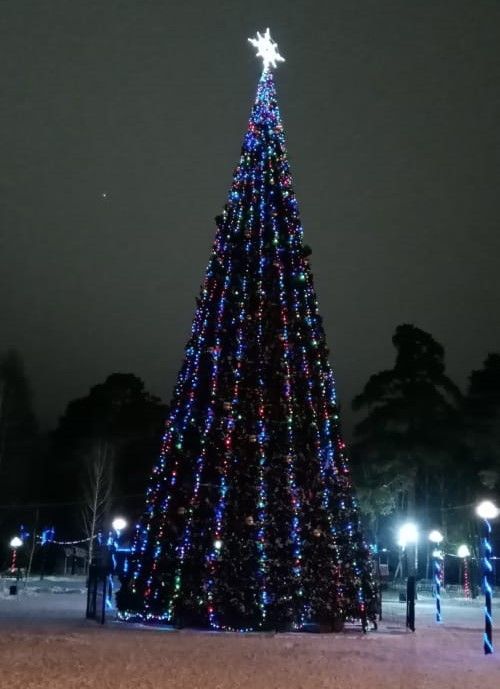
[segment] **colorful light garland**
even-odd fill
[[[270,65],[282,59],[268,32],[254,40],[265,64],[225,211],[217,220],[217,233],[175,392],[160,455],[147,491],[145,513],[137,528],[129,562],[131,570],[119,604],[121,619],[163,624],[198,618],[214,629],[239,632],[277,627],[300,628],[312,617],[324,614],[311,599],[318,576],[329,603],[340,617],[366,617],[366,603],[373,594],[367,548],[362,539],[339,424],[334,382],[310,269],[303,246],[303,232],[286,152],[285,139]],[[235,552],[242,561],[231,562]]]

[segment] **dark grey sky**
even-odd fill
[[[287,61],[277,70],[276,81],[307,244],[313,246],[312,265],[348,430],[352,421],[348,406],[369,375],[393,362],[391,336],[396,324],[409,321],[430,332],[446,346],[450,374],[462,385],[471,369],[480,366],[487,352],[500,349],[499,121],[500,109],[500,4],[495,0],[378,0],[243,2],[116,0],[3,0],[0,5],[0,83],[1,101],[0,351],[14,345],[24,355],[43,423],[53,424],[67,402],[113,371],[132,371],[144,378],[148,387],[168,400],[181,359],[214,232],[213,218],[224,205],[257,84],[259,65],[246,38],[269,25]]]

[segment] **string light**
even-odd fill
[[[225,209],[217,221],[217,230],[211,257],[203,283],[184,360],[176,385],[159,458],[148,485],[144,515],[138,524],[129,560],[130,572],[119,603],[121,619],[166,625],[188,616],[219,630],[244,632],[281,626],[299,630],[308,620],[324,613],[322,595],[340,618],[365,616],[373,592],[367,548],[361,536],[344,445],[341,439],[335,389],[310,267],[304,249],[302,228],[290,170],[271,68],[282,60],[268,31],[252,40],[265,65]]]

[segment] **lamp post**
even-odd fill
[[[412,522],[407,522],[400,527],[399,532],[398,543],[403,550],[406,550],[407,558],[407,567],[408,571],[406,599],[407,604],[406,619],[406,625],[411,631],[415,631],[415,603],[416,581],[417,550],[418,536],[418,528],[416,524]]]
[[[120,550],[120,537],[123,530],[127,528],[128,524],[127,520],[120,516],[116,516],[112,522],[112,528],[115,535],[113,539],[112,535],[109,540],[109,544],[112,552],[113,572],[114,570],[117,574],[121,568],[124,571],[126,571],[127,565],[127,559],[122,560],[121,567],[119,565],[120,561],[117,556],[117,551]]]
[[[433,561],[434,584],[436,604],[436,622],[442,622],[441,609],[441,599],[440,595],[441,581],[441,576],[443,556],[442,552],[439,547],[443,540],[443,536],[439,530],[432,530],[429,534],[429,541],[434,544],[435,547],[432,553]]]
[[[464,597],[470,600],[471,596],[470,575],[469,568],[469,564],[470,550],[466,544],[463,544],[458,547],[457,552],[457,556],[463,560],[463,579]]]
[[[485,595],[485,630],[483,640],[484,654],[493,654],[492,629],[492,612],[491,608],[492,598],[492,565],[491,560],[492,552],[492,548],[490,540],[491,534],[491,526],[490,521],[498,516],[499,512],[498,508],[490,501],[482,501],[476,508],[476,512],[483,522],[483,534],[482,539],[483,555],[482,559],[483,569],[483,587]]]
[[[112,523],[112,527],[116,534],[116,539],[118,540],[120,536],[121,531],[123,531],[127,526],[127,521],[122,517],[119,516],[115,518],[114,519]]]
[[[17,549],[23,545],[23,541],[17,536],[15,536],[10,540],[9,544],[12,549],[12,556],[10,569],[13,574],[16,570]]]

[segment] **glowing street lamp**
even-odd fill
[[[470,574],[469,573],[469,558],[471,554],[469,548],[466,544],[463,544],[458,547],[457,552],[457,556],[463,560],[464,596],[467,599],[471,598]]]
[[[417,566],[417,556],[418,528],[416,524],[412,522],[407,522],[400,527],[398,535],[398,545],[404,550],[410,545],[410,552],[407,551],[407,561],[408,571],[406,600],[407,604],[406,617],[406,626],[415,632],[415,603],[416,581],[415,574]]]
[[[491,608],[492,596],[492,565],[491,561],[492,553],[492,548],[490,540],[491,536],[491,528],[490,521],[498,516],[500,510],[490,501],[486,500],[481,502],[476,508],[476,512],[483,522],[483,535],[482,539],[483,553],[482,561],[483,567],[483,586],[485,594],[485,631],[483,641],[484,653],[489,654],[493,653],[492,633],[492,612]]]
[[[428,538],[432,543],[436,544],[436,546],[440,545],[444,538],[442,534],[439,530],[432,530],[429,534]]]
[[[408,557],[408,574],[414,574],[417,567],[417,545],[419,538],[418,526],[412,522],[407,522],[400,527],[398,534],[398,544],[404,551],[408,546],[412,546],[414,549],[413,553],[414,557]]]
[[[122,530],[123,531],[127,526],[127,521],[122,517],[117,517],[113,520],[112,524],[112,528],[116,533],[118,539]]]
[[[441,579],[443,556],[442,552],[439,548],[439,546],[443,540],[443,536],[441,532],[437,530],[433,530],[429,533],[428,540],[436,546],[432,553],[433,561],[434,579],[436,606],[436,622],[442,622],[441,609],[441,599],[440,595]]]
[[[493,502],[487,500],[481,502],[476,508],[476,512],[480,518],[486,520],[490,520],[496,518],[499,514],[500,511]]]
[[[400,527],[398,534],[398,545],[404,549],[408,544],[416,544],[418,541],[418,528],[416,524],[412,522],[407,522]]]
[[[12,555],[11,566],[10,568],[11,572],[15,572],[16,568],[17,549],[23,545],[23,541],[18,536],[14,536],[10,541],[9,544],[12,549]]]
[[[109,552],[112,565],[108,573],[109,580],[106,590],[106,604],[110,609],[112,606],[113,590],[113,575],[118,572],[118,563],[116,554],[119,549],[119,542],[121,533],[128,525],[128,521],[119,515],[112,520],[111,527],[115,534],[113,537],[113,533],[110,529],[108,536],[107,545]],[[125,559],[124,566],[124,572],[127,566]]]

